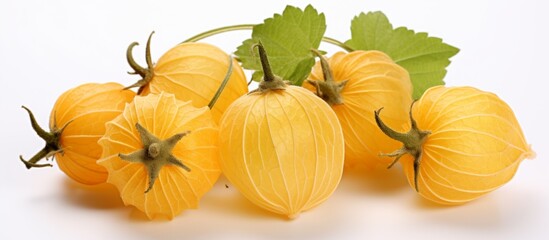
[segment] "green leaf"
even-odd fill
[[[291,6],[287,6],[282,15],[276,14],[271,18],[265,19],[264,23],[253,26],[252,38],[244,41],[242,45],[238,47],[236,53],[244,68],[258,71],[252,75],[254,80],[260,80],[263,75],[261,69],[259,58],[251,49],[253,45],[261,41],[267,52],[270,64],[274,74],[279,76],[295,85],[300,85],[310,72],[315,62],[314,56],[311,52],[311,48],[318,49],[321,41],[326,29],[325,17],[323,13],[318,13],[310,4],[303,10]]]
[[[414,89],[413,97],[416,99],[420,98],[424,91],[432,86],[439,85],[444,85],[443,79],[446,73],[446,68],[450,63],[450,58],[458,53],[459,49],[443,42],[441,38],[429,37],[427,33],[416,33],[412,30],[402,27],[394,29],[385,15],[381,12],[370,12],[366,14],[362,13],[353,19],[351,25],[351,30],[352,38],[344,43],[356,50],[378,50],[387,54],[397,63],[406,69],[409,73]]]

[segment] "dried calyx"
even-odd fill
[[[66,123],[63,127],[59,128],[56,125],[56,119],[54,119],[54,124],[53,129],[50,129],[50,133],[41,128],[36,121],[34,115],[29,109],[24,106],[21,107],[28,112],[30,119],[32,127],[35,131],[45,142],[45,147],[35,154],[31,159],[27,161],[20,154],[20,159],[25,165],[29,169],[36,167],[52,167],[52,164],[38,164],[39,161],[44,158],[48,159],[58,153],[64,153],[59,144],[60,137],[63,131],[71,122]]]
[[[154,30],[149,36],[146,47],[146,52],[145,56],[146,58],[147,68],[145,68],[136,63],[133,57],[132,52],[134,46],[139,45],[138,42],[134,42],[129,45],[127,49],[126,56],[128,63],[135,72],[128,72],[128,74],[135,75],[140,75],[142,78],[135,83],[123,89],[128,89],[136,87],[139,87],[138,94],[140,94],[145,86],[151,81],[154,75],[154,65],[152,61],[150,50],[150,46],[152,35],[154,34]]]
[[[163,166],[168,165],[175,165],[187,171],[191,171],[191,169],[174,156],[172,155],[172,151],[176,144],[185,136],[191,132],[189,131],[182,133],[176,134],[169,138],[164,140],[159,139],[148,131],[137,122],[136,127],[140,135],[143,146],[143,148],[132,153],[128,154],[119,154],[119,157],[124,160],[131,162],[141,163],[145,165],[149,176],[149,185],[145,192],[146,193],[151,190]]]
[[[387,126],[383,122],[380,118],[379,114],[383,108],[376,111],[374,111],[375,117],[376,122],[378,126],[385,134],[391,138],[401,142],[405,145],[401,148],[392,153],[386,154],[381,154],[382,156],[395,157],[394,161],[387,168],[391,168],[403,155],[408,154],[412,155],[414,159],[413,165],[414,173],[414,185],[417,192],[419,192],[418,184],[418,180],[419,170],[421,164],[422,150],[422,146],[430,132],[418,129],[417,124],[412,115],[413,102],[409,112],[411,124],[411,129],[407,133],[403,133],[397,132]]]
[[[343,104],[343,99],[341,96],[341,92],[345,86],[347,84],[348,80],[337,82],[333,80],[333,74],[325,57],[316,49],[312,49],[312,52],[319,57],[324,77],[324,81],[305,80],[310,84],[316,88],[316,95],[320,97],[330,105]]]
[[[261,63],[263,72],[263,80],[259,84],[258,89],[250,92],[251,93],[258,91],[262,93],[273,90],[285,90],[285,89],[289,82],[282,79],[281,77],[274,75],[270,66],[266,52],[264,47],[260,40],[259,43],[252,46],[252,49],[257,48],[258,50]]]

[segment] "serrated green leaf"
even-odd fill
[[[262,76],[261,67],[258,56],[251,49],[253,45],[261,41],[268,55],[270,64],[274,74],[288,80],[295,85],[300,85],[310,72],[315,62],[314,56],[311,52],[312,48],[317,49],[319,46],[326,29],[325,17],[323,13],[319,13],[310,4],[303,10],[291,6],[287,6],[281,15],[276,13],[272,18],[265,19],[264,23],[254,26],[252,33],[252,38],[244,41],[242,45],[238,47],[235,54],[240,60],[244,68],[257,71],[253,76],[253,80],[260,80]]]
[[[370,12],[366,14],[362,13],[353,19],[351,25],[351,30],[352,38],[344,43],[356,50],[378,50],[386,53],[397,63],[406,69],[409,73],[414,89],[413,97],[416,99],[420,98],[424,91],[432,86],[445,84],[443,79],[446,73],[446,68],[450,63],[450,58],[458,53],[459,49],[443,42],[441,38],[429,37],[427,33],[416,33],[412,30],[402,27],[394,29],[385,15],[381,12]]]

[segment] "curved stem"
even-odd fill
[[[403,155],[408,154],[412,155],[414,159],[413,165],[414,179],[414,186],[416,191],[419,192],[418,181],[418,177],[420,173],[421,162],[422,154],[422,144],[426,141],[427,137],[430,133],[429,131],[420,130],[417,126],[417,124],[413,116],[412,112],[415,101],[410,105],[409,115],[411,123],[411,129],[406,133],[400,133],[393,130],[383,123],[378,115],[383,108],[381,108],[374,112],[375,116],[375,120],[378,126],[387,136],[391,138],[400,141],[405,145],[401,149],[389,154],[380,154],[383,156],[396,157],[394,161],[390,164],[388,168],[392,167]]]
[[[130,74],[139,74],[142,78],[135,83],[131,85],[124,88],[126,90],[135,87],[139,88],[137,92],[140,95],[146,85],[148,85],[154,76],[154,65],[152,61],[151,54],[151,47],[150,47],[152,35],[156,32],[152,31],[149,36],[147,41],[146,48],[145,59],[146,57],[147,68],[145,68],[136,63],[133,57],[132,52],[133,48],[137,45],[140,45],[136,42],[134,42],[129,45],[126,54],[127,60],[129,64],[134,71],[135,72],[127,72]]]
[[[242,24],[238,25],[234,25],[217,28],[198,34],[182,42],[182,43],[191,42],[195,42],[206,38],[212,36],[222,33],[227,32],[241,30],[252,30],[255,25],[256,24]]]
[[[389,127],[383,122],[379,116],[380,113],[383,108],[381,108],[373,112],[375,113],[374,114],[376,123],[382,132],[389,137],[395,140],[405,143],[408,139],[408,135],[406,134],[395,131]]]
[[[413,107],[417,100],[413,100],[413,102],[411,104],[409,114],[409,118],[411,122],[411,129],[418,129],[416,120],[413,117],[413,110],[412,112]]]
[[[326,58],[316,49],[311,49],[311,50],[315,55],[319,57],[321,65],[322,70],[324,77],[325,82],[333,82],[333,76],[331,68],[330,68]]]
[[[150,47],[152,36],[152,35],[156,32],[152,31],[149,36],[146,47],[146,60],[147,66],[149,70],[152,70],[154,66],[152,60],[151,55],[151,51]]]
[[[332,106],[335,105],[343,104],[345,99],[341,96],[341,92],[349,80],[345,80],[338,82],[336,82],[333,77],[333,73],[326,58],[322,54],[322,53],[315,49],[310,49],[319,59],[321,66],[323,74],[324,81],[307,80],[308,83],[312,85],[316,88],[316,94],[330,105]]]
[[[231,56],[229,54],[229,66],[226,74],[220,86],[216,92],[214,96],[211,100],[208,105],[209,108],[212,109],[218,99],[223,91],[229,80],[232,74],[233,66],[233,61]]]
[[[191,42],[194,42],[219,34],[226,32],[236,31],[241,30],[253,30],[253,27],[257,25],[255,24],[240,24],[238,25],[234,25],[221,27],[206,31],[207,32],[200,33],[187,39],[181,43]],[[323,42],[329,43],[339,47],[343,49],[348,52],[354,51],[354,49],[353,49],[342,42],[339,41],[333,38],[328,37],[324,36],[322,39]]]
[[[138,74],[142,77],[145,77],[146,75],[147,69],[146,69],[142,67],[134,60],[132,52],[133,48],[140,44],[137,42],[133,42],[128,46],[126,54],[127,61],[130,66],[135,72],[133,73]]]
[[[340,41],[337,40],[333,38],[324,36],[322,39],[322,41],[326,42],[339,47],[343,49],[348,52],[350,52],[354,51],[354,49]]]
[[[55,154],[61,152],[58,144],[60,135],[65,128],[70,122],[69,122],[62,128],[58,130],[55,126],[52,132],[48,132],[41,128],[37,122],[31,110],[24,106],[21,107],[26,110],[29,116],[31,123],[32,127],[37,134],[44,140],[46,144],[44,148],[34,155],[31,159],[27,161],[20,154],[19,158],[25,165],[29,169],[33,167],[51,167],[51,164],[37,164],[41,159],[46,158]]]
[[[54,140],[54,136],[48,132],[47,132],[40,127],[35,118],[31,110],[24,106],[21,107],[26,110],[29,115],[29,117],[31,122],[31,126],[40,137],[47,142],[50,142]]]

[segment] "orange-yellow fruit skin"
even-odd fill
[[[56,125],[58,129],[69,123],[62,133],[59,144],[64,152],[55,154],[56,161],[60,169],[72,179],[78,182],[89,185],[104,183],[107,177],[107,173],[104,167],[95,163],[101,156],[101,148],[96,142],[105,134],[105,123],[111,120],[121,113],[126,103],[131,102],[135,95],[134,91],[123,90],[123,86],[117,83],[106,83],[102,84],[94,83],[89,83],[78,86],[63,93],[55,103],[51,113],[49,126],[52,130]]]
[[[173,93],[179,100],[188,101],[192,101],[193,106],[198,107],[202,107],[207,106],[214,96],[224,79],[229,68],[229,55],[217,47],[206,43],[182,43],[169,50],[159,59],[154,68],[154,76],[150,83],[144,86],[141,95],[146,95],[150,93],[159,93],[163,91]],[[233,62],[232,67],[232,73],[225,88],[212,109],[212,114],[217,124],[225,110],[234,100],[248,92],[246,77],[242,69],[236,60],[231,58]]]
[[[420,130],[431,131],[424,143],[418,181],[420,195],[436,203],[451,205],[466,203],[494,190],[511,180],[522,160],[535,155],[526,141],[520,126],[511,108],[503,101],[494,94],[469,87],[451,87],[437,86],[427,90],[418,102],[414,104],[412,113]],[[400,160],[411,185],[413,185],[413,159],[407,155]]]
[[[332,70],[334,82],[348,81],[340,94],[343,100],[343,104],[331,105],[341,124],[345,140],[345,162],[347,166],[354,166],[358,164],[363,164],[368,168],[374,168],[381,163],[385,165],[390,163],[390,159],[378,156],[380,153],[392,151],[400,146],[399,142],[388,137],[378,128],[374,120],[374,111],[384,106],[383,115],[384,122],[394,130],[403,131],[409,128],[407,114],[412,101],[412,85],[407,71],[392,61],[390,57],[379,51],[354,51],[350,53],[338,52],[328,59],[328,64]],[[319,61],[317,62],[308,79],[316,81],[325,81]],[[317,92],[313,85],[305,81],[303,86],[311,91]]]
[[[334,113],[326,103],[307,90],[294,86],[289,86],[284,90],[271,90],[264,93],[256,92],[239,98],[227,109],[220,123],[220,131],[221,167],[224,174],[239,191],[253,203],[267,210],[293,218],[297,217],[299,213],[315,207],[325,201],[335,190],[342,175],[344,160],[344,143],[340,125]]]
[[[109,173],[108,182],[116,186],[125,204],[134,206],[150,218],[163,217],[171,219],[186,209],[193,209],[198,208],[199,201],[203,195],[211,189],[220,175],[218,142],[219,134],[218,128],[212,117],[210,110],[206,107],[196,108],[189,102],[178,101],[173,94],[162,93],[136,97],[133,102],[127,105],[121,115],[106,124],[107,129],[105,135],[99,142],[103,149],[102,156],[98,163],[106,168]],[[179,133],[191,131],[177,143],[172,151],[173,155],[192,170],[190,172],[173,165],[166,165],[161,169],[154,186],[148,193],[144,193],[148,186],[149,177],[145,164],[125,161],[118,157],[119,153],[128,154],[143,148],[139,133],[136,128],[135,123],[139,123],[152,134],[162,140]]]

